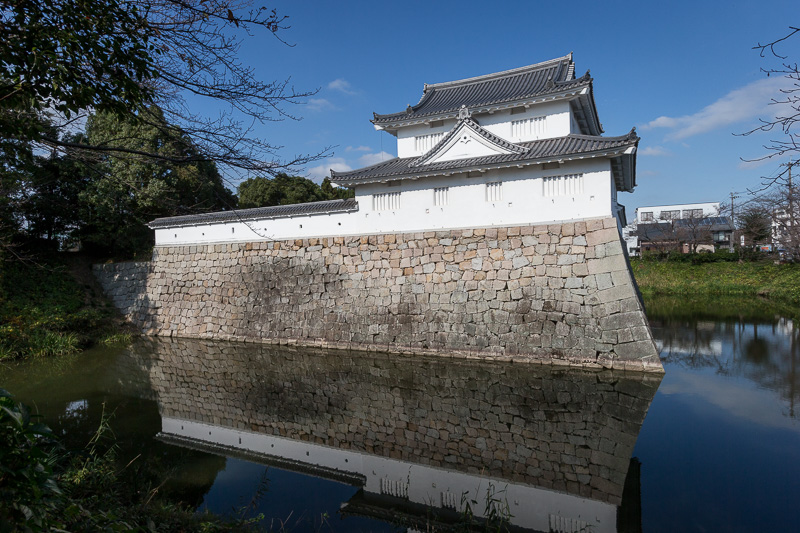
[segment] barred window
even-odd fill
[[[373,194],[373,211],[383,211],[396,210],[400,208],[400,192],[389,192],[385,193]]]
[[[442,187],[440,188],[434,188],[434,206],[446,206],[448,203],[448,187]]]
[[[517,120],[511,122],[512,137],[517,139],[526,138],[538,138],[545,133],[545,129],[546,117],[533,117],[525,119]]]
[[[584,193],[584,179],[583,174],[569,174],[571,175],[553,176],[543,178],[543,197],[571,196]]]
[[[502,200],[502,182],[486,182],[486,202],[498,202]]]
[[[654,220],[653,216],[653,212],[642,212],[640,215],[640,220],[644,222],[651,222]]]
[[[443,137],[445,133],[433,133],[431,134],[420,135],[414,137],[415,145],[415,150],[418,152],[424,153],[428,151],[440,141]]]

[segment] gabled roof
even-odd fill
[[[213,223],[246,221],[244,220],[278,218],[305,215],[315,215],[345,212],[358,210],[358,204],[356,199],[342,199],[296,204],[275,206],[207,213],[202,214],[159,218],[147,223],[151,229]]]
[[[410,166],[414,167],[426,165],[431,161],[435,160],[451,143],[456,136],[460,136],[462,132],[466,129],[496,148],[500,152],[521,154],[527,152],[526,148],[517,144],[511,143],[503,139],[483,128],[476,122],[469,117],[466,109],[462,105],[462,110],[465,114],[465,118],[459,120],[458,124],[453,128],[433,147],[425,154],[421,157],[417,158]]]
[[[630,190],[634,187],[632,167],[635,161],[634,150],[638,144],[639,138],[633,129],[627,135],[616,137],[606,137],[572,134],[562,137],[512,144],[495,137],[502,142],[515,147],[514,151],[510,153],[461,159],[432,163],[427,163],[430,154],[436,152],[447,139],[448,135],[426,154],[420,157],[396,158],[360,169],[344,172],[331,171],[331,180],[339,185],[349,187],[365,183],[382,182],[467,172],[473,170],[480,170],[536,164],[567,159],[581,159],[599,157],[612,157],[612,170],[621,190]],[[492,135],[473,122],[471,126]],[[462,119],[450,133],[460,128]]]
[[[581,78],[575,78],[573,61],[571,53],[565,56],[540,63],[510,70],[456,81],[425,85],[423,94],[418,104],[408,107],[405,111],[385,115],[375,114],[372,122],[378,126],[385,126],[423,119],[434,120],[456,116],[461,106],[466,106],[474,112],[480,112],[482,107],[505,103],[511,103],[536,97],[587,87],[591,90],[592,80],[588,72]]]

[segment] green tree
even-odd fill
[[[0,48],[0,127],[5,135],[51,146],[124,154],[129,153],[114,147],[64,141],[63,130],[52,136],[38,127],[38,114],[51,108],[68,117],[89,110],[114,113],[128,120],[149,118],[139,111],[151,104],[159,105],[173,134],[186,135],[197,149],[194,154],[182,154],[183,161],[213,160],[218,166],[269,174],[294,168],[327,154],[301,155],[284,160],[277,156],[278,147],[251,135],[251,124],[295,118],[284,106],[301,102],[316,91],[297,92],[287,80],[259,80],[238,55],[244,37],[261,30],[279,39],[285,17],[247,0],[222,0],[195,2],[173,0],[0,0],[0,29],[4,38]],[[224,110],[212,117],[195,111],[209,107]],[[136,156],[160,159],[163,154],[141,150]],[[192,95],[193,106],[187,105],[185,96]]]
[[[325,177],[321,185],[321,189],[326,199],[345,199],[354,197],[354,190],[352,189],[341,187],[334,187],[330,181],[330,179]]]
[[[190,138],[179,134],[167,126],[166,119],[158,107],[152,106],[144,112],[146,120],[122,120],[114,114],[102,113],[91,116],[87,125],[88,142],[98,146],[107,146],[116,149],[122,156],[104,154],[93,168],[100,171],[92,177],[80,196],[82,210],[80,236],[83,241],[119,256],[129,256],[152,247],[152,233],[145,224],[154,218],[234,208],[237,198],[226,188],[214,163],[197,157],[197,150]],[[160,156],[157,160],[146,156],[136,157],[131,155],[139,152],[154,153]]]
[[[280,173],[271,179],[261,177],[251,178],[241,183],[238,189],[240,208],[248,208],[295,204],[309,202],[319,201],[327,199],[319,185],[308,179],[296,176],[290,176],[284,173]]]
[[[158,51],[150,43],[154,30],[136,4],[119,0],[0,0],[0,33],[3,37],[0,47],[0,125],[5,135],[19,139],[42,140],[47,133],[38,119],[39,112],[52,108],[68,117],[79,110],[90,108],[105,111],[130,112],[153,98],[153,85],[149,82],[154,77]]]

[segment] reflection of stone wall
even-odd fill
[[[150,367],[151,382],[159,400],[162,416],[276,435],[428,465],[493,476],[619,504],[630,457],[643,420],[661,377],[605,371],[556,370],[543,366],[432,357],[373,354],[187,340],[144,339],[132,348],[131,356],[142,361],[138,367]]]
[[[509,357],[516,359],[559,360],[581,365],[662,370],[621,243],[614,218],[581,222],[536,226],[277,241],[156,248],[151,265],[97,265],[96,273],[118,307],[145,331],[155,335],[289,341],[335,347]]]

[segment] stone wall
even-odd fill
[[[662,367],[613,217],[565,224],[432,232],[155,248],[151,264],[97,265],[96,273],[118,307],[147,334],[171,336],[252,340],[398,352],[432,353],[662,371]]]
[[[128,352],[155,392],[162,416],[273,435],[462,472],[500,478],[615,504],[620,502],[629,462],[643,421],[662,377],[646,373],[561,369],[536,365],[342,351],[180,339],[140,339]]]

